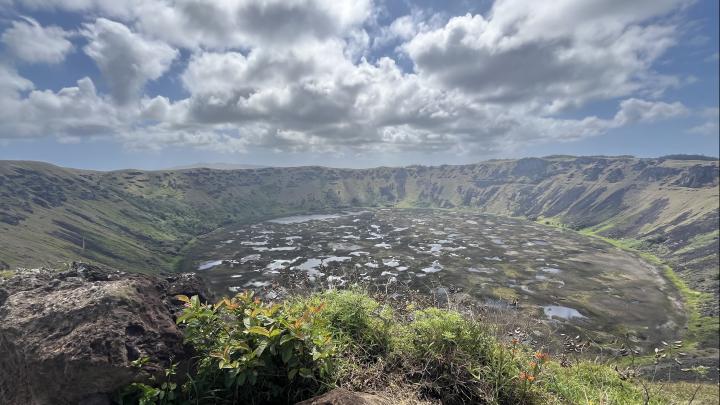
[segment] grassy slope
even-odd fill
[[[718,161],[580,157],[554,157],[546,159],[492,161],[474,165],[346,170],[315,167],[258,169],[227,171],[201,169],[153,172],[129,170],[103,173],[67,169],[36,162],[0,161],[0,267],[31,266],[81,258],[128,270],[148,272],[171,269],[182,247],[195,237],[228,222],[250,221],[275,215],[358,206],[467,208],[502,215],[553,218],[575,228],[591,228],[596,234],[615,239],[634,239],[638,248],[670,262],[675,271],[693,288],[718,295],[717,249],[718,207]],[[717,305],[705,305],[702,312],[717,314]]]
[[[419,383],[404,380],[408,375],[432,380],[442,396],[461,386],[473,384],[473,379],[479,379],[484,389],[489,389],[484,398],[503,403],[517,403],[522,400],[528,403],[577,404],[638,404],[647,402],[654,404],[671,404],[688,403],[695,393],[694,403],[718,403],[718,394],[716,385],[657,381],[649,384],[644,380],[623,377],[613,366],[594,361],[573,361],[563,364],[557,359],[551,359],[536,372],[537,380],[530,386],[526,386],[529,395],[523,399],[505,396],[495,389],[510,391],[519,386],[518,372],[528,369],[529,361],[538,362],[528,348],[513,343],[502,330],[502,320],[488,321],[481,315],[467,309],[461,312],[443,309],[423,308],[422,304],[414,303],[399,307],[380,298],[380,302],[356,290],[344,291],[330,291],[298,300],[301,304],[324,305],[324,310],[319,314],[329,322],[334,334],[349,341],[342,356],[351,363],[338,378],[340,383],[355,389],[363,389],[370,365],[362,365],[360,375],[351,375],[358,367],[354,362],[366,360],[367,348],[372,347],[383,359],[385,373],[402,375],[399,383]],[[432,373],[452,373],[451,380],[442,380],[446,376]],[[464,368],[476,370],[468,375],[458,371]],[[443,381],[452,385],[442,388]]]
[[[454,404],[477,403],[510,404],[674,404],[693,402],[700,404],[717,403],[717,387],[711,384],[652,382],[637,378],[631,372],[594,361],[551,357],[546,353],[536,352],[506,335],[502,319],[491,320],[468,308],[459,311],[425,306],[415,301],[393,301],[382,295],[373,297],[355,288],[343,291],[330,290],[312,295],[294,295],[282,302],[264,303],[247,292],[214,305],[183,298],[188,304],[179,321],[185,328],[186,344],[192,345],[203,366],[188,370],[191,377],[179,382],[173,393],[180,403],[202,401],[209,396],[218,404],[244,402],[289,403],[338,386],[357,391],[375,392],[392,404]],[[134,385],[122,391],[126,400],[144,392],[155,395],[160,391],[151,387]],[[301,366],[301,378],[294,372]],[[302,353],[313,352],[312,359]]]

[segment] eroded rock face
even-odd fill
[[[168,365],[173,358],[176,362],[187,357],[182,341],[182,334],[174,322],[174,315],[182,306],[173,296],[177,294],[208,296],[200,279],[190,274],[167,277],[157,277],[113,271],[80,263],[74,263],[68,271],[57,271],[46,269],[24,270],[6,280],[0,279],[0,404],[66,404],[107,402],[107,394],[133,381],[141,381]],[[141,371],[132,367],[130,363],[141,356],[152,359]]]

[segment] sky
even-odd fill
[[[318,165],[344,167],[462,164],[497,158],[514,158],[557,154],[658,156],[679,153],[718,156],[718,0],[492,0],[0,0],[0,159],[40,160],[71,167],[104,170],[126,168],[159,169],[205,161],[276,166]]]

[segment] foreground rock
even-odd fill
[[[197,276],[186,274],[162,278],[107,270],[80,263],[74,263],[69,270],[60,272],[47,269],[23,270],[6,280],[0,279],[0,404],[92,404],[109,403],[109,393],[131,382],[144,380],[173,361],[179,361],[187,357],[182,341],[182,334],[175,324],[173,316],[182,306],[173,296],[180,294],[207,296],[202,283]],[[145,356],[151,359],[141,371],[131,366],[131,361]]]
[[[322,395],[298,403],[295,405],[387,405],[391,403],[378,396],[364,393],[352,392],[341,388],[337,388]]]

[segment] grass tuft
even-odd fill
[[[505,341],[476,314],[409,304],[402,309],[377,300],[362,291],[352,289],[344,291],[327,291],[307,296],[297,296],[280,303],[265,303],[246,292],[213,305],[200,303],[196,297],[178,297],[188,305],[177,321],[185,328],[186,341],[198,354],[185,377],[177,376],[174,365],[166,373],[167,379],[148,384],[133,384],[118,393],[118,403],[175,404],[211,400],[214,404],[247,403],[290,403],[339,386],[378,394],[404,404],[436,403],[451,404],[479,403],[504,404],[666,404],[714,398],[705,385],[683,383],[670,395],[663,386],[626,375],[607,365],[583,360],[572,364],[557,361],[542,351],[534,352],[516,340]]]

